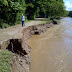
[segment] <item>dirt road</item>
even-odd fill
[[[2,29],[0,29],[0,44],[4,43],[3,42],[8,40],[9,39],[17,39],[18,37],[18,39],[22,37],[22,30],[27,27],[30,26],[40,24],[38,23],[42,22],[42,20],[44,19],[40,18],[33,21],[27,22],[26,22],[24,27],[21,26],[21,24],[13,26],[8,28]]]

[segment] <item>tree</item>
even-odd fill
[[[8,5],[8,1],[6,0],[0,0],[0,4],[4,4],[5,6]]]
[[[19,0],[4,0],[4,2],[2,1],[0,1],[1,3],[0,7],[1,9],[0,17],[3,21],[4,22],[8,23],[10,25],[14,25],[16,22],[18,14],[17,16],[17,14],[23,11],[24,12],[25,11],[24,4],[23,2],[22,6]],[[24,1],[25,0],[23,0],[23,1]]]
[[[57,2],[53,2],[55,3],[51,3],[49,6],[49,15],[52,16],[63,16],[65,11],[65,9],[63,3]]]
[[[10,25],[14,25],[16,22],[20,20],[21,16],[21,14],[24,14],[27,18],[28,19],[35,19],[36,16],[41,17],[45,17],[46,15],[51,16],[63,16],[63,15],[65,11],[64,3],[63,0],[0,0],[0,21],[3,22],[8,23]]]
[[[68,16],[71,17],[72,17],[72,11],[69,11],[69,12]]]

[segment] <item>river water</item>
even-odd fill
[[[62,22],[58,25],[56,25],[50,28],[48,28],[47,32],[43,35],[33,35],[31,39],[29,41],[29,45],[30,45],[32,49],[31,53],[32,61],[31,65],[30,72],[72,72],[72,18],[65,17],[67,18],[64,18],[60,20]]]

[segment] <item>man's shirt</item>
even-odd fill
[[[24,21],[25,21],[25,17],[23,16],[21,16],[21,20]]]

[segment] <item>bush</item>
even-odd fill
[[[0,72],[10,72],[10,67],[11,61],[13,57],[13,54],[10,52],[6,50],[2,51],[4,50],[0,51]]]
[[[2,28],[2,25],[3,21],[4,20],[0,19],[0,28]]]

